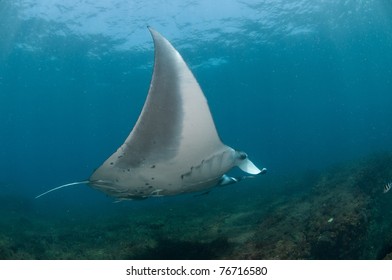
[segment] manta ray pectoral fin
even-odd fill
[[[243,171],[250,174],[255,175],[260,174],[264,174],[268,171],[267,170],[266,168],[262,168],[262,170],[261,170],[253,164],[254,163],[247,158],[243,159],[238,165],[239,168]]]
[[[41,194],[36,196],[35,199],[39,198],[51,192],[67,187],[77,185],[83,184],[87,184],[91,182],[87,180],[85,181],[74,182],[62,185],[49,190]]]

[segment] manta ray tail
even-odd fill
[[[87,184],[90,182],[87,180],[85,181],[74,182],[62,185],[49,190],[35,197],[35,199],[39,198],[51,192],[67,187],[75,185],[86,184]]]

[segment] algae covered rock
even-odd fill
[[[368,158],[335,167],[320,173],[317,179],[310,182],[305,179],[302,182],[303,188],[310,191],[305,191],[300,195],[282,197],[260,222],[256,233],[246,244],[247,258],[272,259],[369,259],[389,257],[392,251],[392,241],[385,237],[392,229],[392,220],[383,214],[387,211],[392,214],[392,198],[383,194],[383,185],[387,181],[392,179],[392,154],[379,154]]]

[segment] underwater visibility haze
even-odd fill
[[[113,0],[102,1],[72,0],[68,1],[0,0],[0,259],[392,259],[392,157],[392,3],[386,0],[346,1],[301,0],[137,1]],[[59,185],[86,180],[126,139],[141,112],[150,84],[153,70],[154,48],[147,25],[163,34],[180,53],[193,73],[206,97],[220,137],[226,145],[246,151],[257,166],[268,168],[268,174],[223,187],[215,188],[208,194],[191,194],[119,202],[85,185],[71,186],[34,200],[35,196]]]

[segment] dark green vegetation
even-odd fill
[[[336,166],[323,172],[309,172],[297,176],[275,179],[272,173],[266,177],[212,192],[209,196],[187,196],[111,204],[108,210],[102,207],[92,210],[87,207],[64,209],[43,210],[41,204],[48,202],[50,198],[40,202],[18,196],[0,195],[0,259],[392,259],[392,191],[383,195],[383,186],[392,180],[392,154],[379,154],[361,160]]]

